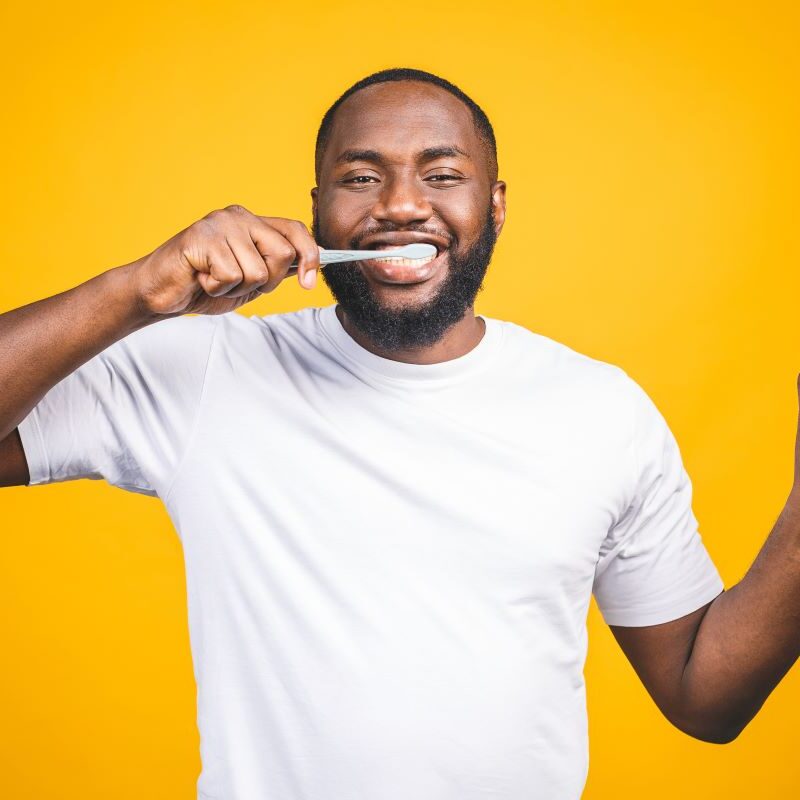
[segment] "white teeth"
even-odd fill
[[[371,260],[404,266],[420,266],[430,262],[436,258],[436,256],[430,256],[422,259],[394,258],[376,258]]]

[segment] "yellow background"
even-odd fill
[[[406,65],[431,70],[463,86],[488,112],[499,138],[501,175],[508,183],[509,217],[477,306],[478,313],[519,323],[590,355],[621,366],[646,389],[670,422],[692,479],[702,536],[729,589],[744,575],[776,519],[791,485],[800,351],[798,340],[798,38],[800,17],[793,3],[467,3],[299,2],[287,3],[16,4],[1,11],[4,123],[0,311],[49,296],[141,256],[210,210],[237,202],[258,213],[310,220],[313,140],[322,112],[350,83],[377,69]],[[0,636],[0,792],[5,799],[191,800],[199,764],[181,546],[159,501],[117,490],[97,480],[15,489],[0,493]],[[587,673],[591,752],[586,798],[790,798],[799,791],[800,667],[790,672],[738,740],[725,746],[701,743],[672,728],[648,697],[592,602]],[[260,315],[333,302],[323,284],[309,294],[292,281],[239,312]]]

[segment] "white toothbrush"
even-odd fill
[[[416,260],[436,256],[438,251],[434,245],[426,243],[413,243],[391,250],[325,250],[320,253],[320,264],[323,268],[326,264],[342,262],[358,261],[375,259],[404,258]],[[287,277],[294,276],[297,271],[297,266],[293,265],[289,270]]]
[[[414,243],[391,250],[325,250],[320,253],[320,264],[324,265],[330,263],[390,258],[423,259],[437,254],[437,248],[433,245],[425,243]]]

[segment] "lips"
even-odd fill
[[[439,252],[447,248],[449,243],[449,239],[443,236],[426,233],[419,233],[409,231],[405,232],[389,232],[367,237],[360,242],[358,246],[361,249],[377,249],[381,246],[401,247],[409,244],[422,243],[431,244],[435,246]]]
[[[366,239],[359,246],[365,249],[380,250],[391,250],[413,243],[425,243],[434,245],[437,250],[437,255],[421,259],[373,259],[360,262],[374,278],[382,282],[397,284],[413,284],[427,281],[436,273],[447,256],[447,242],[444,238],[425,235],[417,235],[410,233],[397,233]]]

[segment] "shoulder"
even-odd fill
[[[115,351],[141,352],[146,351],[160,352],[166,357],[187,350],[209,349],[213,344],[217,347],[220,343],[237,349],[245,347],[254,340],[273,342],[280,339],[301,335],[311,336],[316,326],[316,308],[305,308],[298,311],[271,314],[262,316],[254,315],[247,316],[236,311],[218,315],[188,315],[162,320],[132,333],[114,345]]]
[[[319,327],[318,307],[306,307],[295,311],[273,313],[265,315],[246,315],[236,312],[220,315],[220,327],[219,336],[234,338],[258,337],[267,339],[274,342],[282,339],[305,338],[314,338]]]
[[[152,385],[173,386],[187,381],[194,383],[202,378],[211,354],[219,321],[217,317],[205,315],[166,318],[142,328],[115,342],[79,368],[80,374],[85,376],[92,373],[98,376],[115,375],[124,379],[127,384],[142,382]]]
[[[204,315],[185,316],[166,318],[135,331],[112,345],[105,352],[110,355],[125,353],[161,353],[166,356],[174,349],[188,349],[207,348],[213,338],[216,327],[219,323],[219,317]]]
[[[564,399],[572,398],[576,401],[605,405],[618,409],[623,406],[629,409],[638,386],[621,366],[580,351],[566,344],[514,322],[494,320],[504,327],[505,349],[515,369],[524,380],[533,382],[537,386]]]

